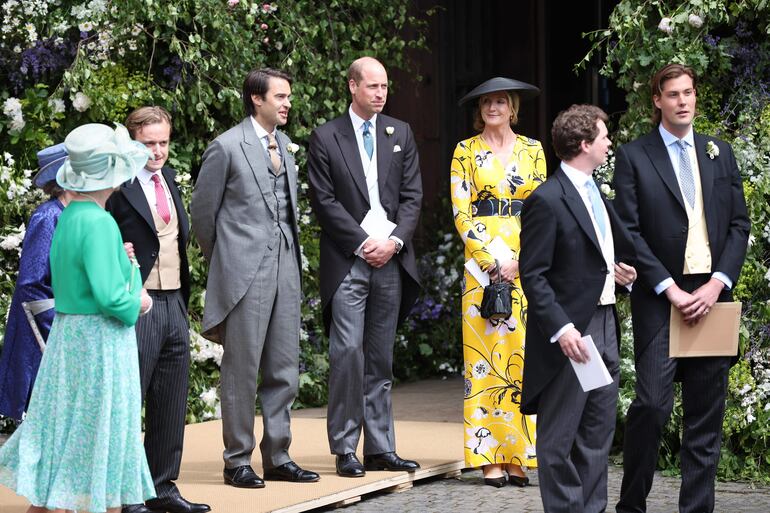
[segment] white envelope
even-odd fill
[[[370,210],[360,224],[361,228],[366,232],[368,236],[378,239],[387,239],[391,234],[397,225],[389,220],[381,213],[376,213],[372,210]]]
[[[571,359],[569,359],[584,392],[588,392],[595,389],[611,384],[613,380],[606,367],[590,335],[581,338],[588,348],[590,356],[590,360],[585,363],[578,363]]]
[[[513,252],[510,248],[500,236],[496,236],[487,246],[487,250],[494,258],[500,262],[508,261],[513,259]],[[465,263],[465,267],[469,272],[482,286],[486,287],[490,282],[488,273],[482,271],[475,259],[471,258]]]

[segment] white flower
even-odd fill
[[[65,102],[61,99],[49,99],[48,103],[54,113],[63,113],[65,110]]]
[[[289,153],[294,154],[299,150],[299,145],[298,145],[294,143],[289,143],[287,146],[287,151],[288,149]]]
[[[4,237],[0,241],[0,248],[7,251],[14,250],[21,252],[21,245],[23,241],[26,231],[25,225],[22,223],[16,230]]]
[[[4,160],[5,158],[6,163],[8,166],[12,166],[15,162],[14,158],[13,158],[12,154],[8,153],[9,152],[4,152],[3,155]]]
[[[240,0],[227,0],[228,6],[233,7],[238,4]]]
[[[667,17],[663,17],[658,25],[658,29],[666,33],[667,34],[672,34],[673,32],[672,19]]]
[[[473,364],[471,371],[475,379],[483,379],[487,377],[490,371],[490,367],[486,360],[480,360]]]
[[[199,395],[200,399],[208,406],[214,407],[218,401],[217,389],[212,387]]]
[[[709,141],[706,146],[706,151],[709,158],[713,160],[714,159],[719,156],[719,149],[717,145],[712,141]]]
[[[770,268],[769,268],[764,277],[770,284]]]
[[[133,36],[137,36],[142,32],[143,28],[144,27],[140,24],[135,24],[132,29],[131,31],[131,35]]]
[[[224,349],[221,345],[213,343],[204,338],[199,334],[191,330],[190,329],[191,345],[191,356],[193,361],[202,363],[212,359],[217,366],[221,366],[221,363]]]
[[[82,112],[86,111],[91,105],[91,100],[88,96],[81,92],[77,92],[72,102],[73,106],[77,111]]]
[[[699,16],[695,14],[690,14],[688,18],[688,21],[691,26],[695,28],[699,28],[704,24],[703,19]]]
[[[78,29],[82,32],[88,32],[92,30],[93,30],[93,23],[89,21],[84,21],[86,22],[83,22],[78,25]]]
[[[637,89],[643,85],[643,83],[635,81],[634,80],[632,87],[634,91],[639,90]]]
[[[11,98],[6,99],[3,106],[3,113],[9,117],[15,117],[16,115],[21,113],[22,107],[20,100],[14,97],[9,97]]]
[[[23,117],[20,113],[18,116],[14,116],[11,120],[10,126],[10,130],[15,131],[19,131],[23,129],[26,123],[23,118]]]
[[[394,127],[390,126],[386,126],[388,127],[385,127],[385,131],[388,136],[393,135],[394,131]]]

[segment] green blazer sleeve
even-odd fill
[[[83,259],[85,273],[98,309],[104,315],[114,317],[129,326],[134,325],[138,318],[140,307],[141,278],[138,269],[133,274],[133,279],[130,283],[132,266],[124,250],[121,235],[115,222],[110,216],[104,216],[94,220],[92,229],[85,236],[83,243]]]

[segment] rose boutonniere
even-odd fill
[[[608,183],[603,183],[600,187],[601,192],[605,195],[608,199],[613,200],[615,196],[615,192]]]
[[[299,150],[299,145],[298,145],[294,143],[290,143],[287,145],[287,149],[289,153],[294,154]]]
[[[706,146],[706,152],[709,158],[713,160],[717,157],[719,156],[719,149],[717,145],[712,141],[709,141]]]
[[[394,131],[394,127],[390,126],[386,126],[388,127],[385,127],[385,131],[388,136],[393,135]]]

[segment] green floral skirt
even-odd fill
[[[26,498],[35,506],[97,512],[127,504],[141,503],[155,495],[141,437],[141,394],[135,329],[103,315],[77,315],[57,313],[52,327],[24,422],[0,449],[0,482]]]

